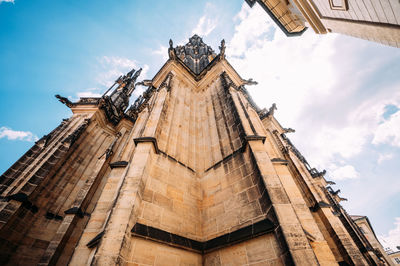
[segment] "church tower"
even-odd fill
[[[141,72],[134,70],[118,78],[114,85],[100,98],[81,98],[77,103],[60,96],[56,97],[71,109],[73,115],[40,140],[8,170],[0,178],[0,264],[47,265],[304,265],[379,265],[384,263],[339,203],[342,198],[328,186],[333,183],[325,180],[324,173],[313,169],[286,136],[292,129],[283,128],[274,117],[275,104],[268,110],[258,108],[244,87],[256,82],[243,79],[225,58],[225,41],[221,42],[218,55],[195,34],[186,45],[174,47],[170,40],[169,59],[152,79],[136,82]],[[146,86],[147,90],[128,108],[130,96],[137,86]]]

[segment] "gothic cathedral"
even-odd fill
[[[169,58],[152,80],[137,81],[141,72],[134,70],[118,78],[113,86],[101,98],[82,98],[76,103],[58,95],[58,99],[72,110],[73,115],[40,140],[0,177],[0,265],[257,265],[382,265],[385,259],[369,242],[339,203],[342,198],[329,185],[333,183],[324,179],[324,173],[310,167],[306,160],[286,136],[292,129],[283,128],[274,117],[275,105],[268,109],[259,109],[252,100],[245,87],[255,81],[242,79],[225,58],[225,41],[221,42],[218,55],[195,34],[186,45],[174,47],[170,40]],[[130,96],[137,86],[146,86],[147,90],[128,108]]]

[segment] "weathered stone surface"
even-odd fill
[[[71,104],[74,115],[47,138],[42,139],[0,178],[0,264],[32,264],[155,265],[333,265],[341,261],[362,266],[370,258],[360,252],[366,245],[365,241],[353,232],[346,215],[325,187],[323,177],[313,178],[303,160],[293,152],[293,145],[288,152],[289,141],[281,135],[285,131],[271,114],[260,120],[259,111],[243,87],[244,82],[222,56],[214,61],[212,51],[202,51],[197,55],[195,50],[208,48],[200,43],[187,45],[188,51],[180,49],[175,55],[170,47],[170,59],[152,80],[142,82],[151,85],[125,116],[121,115],[118,123],[111,123],[96,100],[85,100]],[[327,202],[322,208],[320,202]]]

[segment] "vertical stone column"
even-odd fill
[[[317,258],[319,263],[323,265],[336,265],[336,261],[333,254],[330,249],[312,215],[311,212],[306,203],[288,168],[288,166],[282,163],[273,163],[276,172],[289,198],[291,204],[294,209],[303,229],[307,232],[310,244]]]
[[[333,215],[330,205],[325,206],[320,204],[320,202],[330,203],[328,199],[327,201],[320,188],[318,187],[317,182],[313,182],[313,179],[303,165],[293,153],[289,150],[289,157],[297,169],[300,173],[303,179],[312,193],[316,201],[315,210],[322,220],[329,233],[334,240],[342,249],[342,256],[347,254],[348,258],[347,259],[351,261],[356,265],[362,264],[367,265],[367,263],[346,229],[345,228],[339,218]]]
[[[294,263],[297,265],[318,265],[318,262],[308,241],[307,238],[290,200],[274,168],[261,140],[250,140],[249,145],[263,180],[275,213],[277,218],[278,223]]]
[[[136,148],[129,163],[130,164],[125,177],[124,183],[121,189],[110,219],[105,229],[104,235],[94,259],[93,265],[117,265],[122,264],[127,261],[131,249],[130,245],[131,231],[136,221],[141,203],[143,193],[152,165],[152,161],[158,150],[155,135],[167,93],[168,82],[167,86],[162,85],[159,91],[152,97],[155,97],[155,102],[144,127],[142,132],[141,137],[135,139]],[[172,78],[169,75],[167,79]]]
[[[77,245],[70,261],[70,265],[91,264],[97,251],[97,249],[103,238],[104,233],[111,217],[119,195],[127,174],[127,170],[129,169],[129,164],[124,166],[112,167],[107,177],[102,191],[97,202],[94,210],[91,215],[90,219]],[[113,157],[111,157],[111,163],[119,162],[128,163],[132,158],[135,148],[134,138],[138,137],[148,117],[147,109],[145,109],[138,118],[133,128],[129,131],[125,131],[125,128],[120,129],[122,134],[121,139],[124,141],[118,146],[117,151]],[[90,241],[91,245],[87,246]]]
[[[291,258],[296,265],[318,265],[318,262],[309,243],[294,209],[284,188],[273,166],[263,142],[266,136],[260,136],[254,139],[250,136],[258,135],[249,115],[244,109],[245,107],[238,94],[232,87],[229,90],[245,131],[249,147],[252,153],[267,191],[274,211],[277,219],[278,227],[277,232],[281,231],[283,238],[279,240],[286,242],[280,244],[286,244],[291,256]],[[291,260],[286,257],[286,261]]]
[[[101,156],[110,144],[111,140],[104,134],[99,134],[100,136],[96,141],[92,148],[88,150],[86,156],[91,156],[90,161],[84,172],[79,176],[79,180],[75,186],[76,193],[71,193],[72,198],[68,200],[73,201],[71,208],[65,211],[65,215],[63,220],[46,250],[42,256],[39,265],[54,265],[57,261],[76,226],[78,220],[83,218],[86,210],[86,207],[92,198],[94,192],[103,176],[102,169],[106,161],[106,156]]]
[[[334,216],[330,208],[321,208],[320,212],[322,215],[322,219],[324,223],[328,223],[326,225],[328,230],[331,234],[335,235],[334,240],[339,241],[341,245],[343,250],[342,255],[347,254],[348,258],[346,258],[356,265],[368,265],[368,264],[346,229],[338,217]]]

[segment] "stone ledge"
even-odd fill
[[[126,161],[116,161],[118,162],[109,163],[109,165],[111,169],[118,168],[125,168],[128,164],[128,162]]]
[[[212,239],[202,242],[191,239],[181,236],[159,229],[138,223],[135,224],[131,231],[132,235],[162,243],[172,246],[197,252],[203,254],[228,246],[250,239],[272,232],[276,228],[275,224],[268,219],[266,219],[261,221],[234,231]]]
[[[135,145],[139,144],[137,143],[142,143],[149,142],[153,143],[153,145],[157,154],[159,153],[159,151],[156,138],[152,137],[138,137],[140,138],[135,138],[134,141]]]
[[[274,158],[270,160],[272,161],[271,162],[274,164],[279,164],[288,165],[289,161],[284,159],[278,158]]]
[[[245,138],[247,142],[249,141],[260,140],[264,143],[265,142],[266,136],[253,135],[249,135],[245,137]]]

